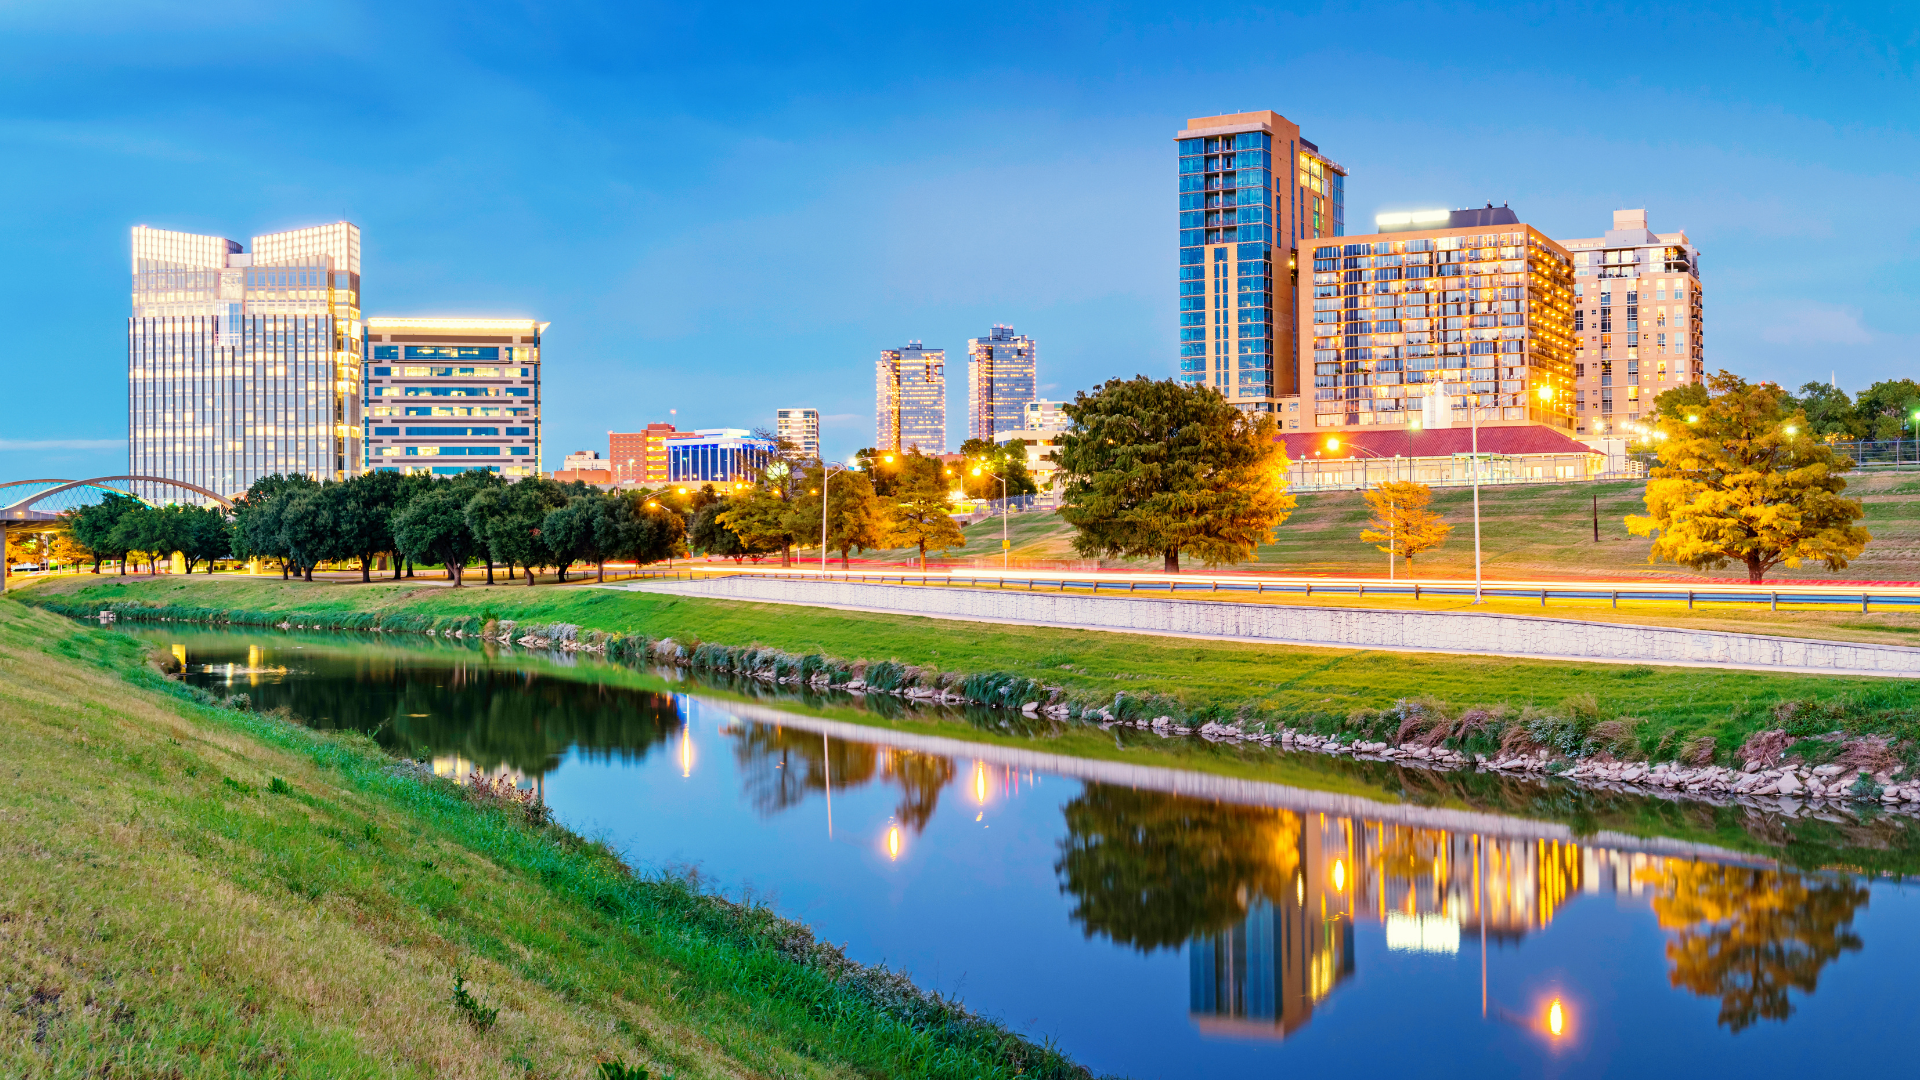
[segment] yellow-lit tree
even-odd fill
[[[1667,561],[1698,570],[1712,570],[1732,561],[1746,565],[1751,583],[1760,583],[1768,571],[1782,563],[1794,568],[1811,559],[1839,571],[1872,540],[1870,532],[1853,524],[1865,514],[1859,501],[1842,497],[1847,483],[1839,476],[1853,464],[1811,433],[1807,419],[1780,387],[1770,384],[1750,384],[1725,371],[1709,378],[1706,405],[1660,413],[1656,435],[1660,464],[1653,470],[1645,498],[1648,514],[1624,519],[1632,534],[1655,537],[1648,561]]]
[[[1363,541],[1374,544],[1380,551],[1396,554],[1411,564],[1417,554],[1438,547],[1444,543],[1452,527],[1442,516],[1429,510],[1432,494],[1429,485],[1408,481],[1388,481],[1364,492],[1364,498],[1374,515],[1359,536]]]
[[[948,481],[938,459],[915,453],[904,455],[892,497],[885,500],[882,543],[891,546],[910,546],[918,548],[920,567],[924,571],[928,550],[938,552],[965,544],[965,537],[951,516]]]

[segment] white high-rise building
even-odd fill
[[[806,408],[778,409],[776,419],[776,434],[783,440],[791,442],[802,456],[817,459],[820,455],[820,415],[818,409]]]

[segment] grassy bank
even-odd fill
[[[1490,578],[1702,577],[1745,582],[1744,567],[1734,566],[1700,576],[1670,564],[1647,564],[1651,540],[1626,533],[1624,516],[1645,513],[1643,481],[1492,486],[1481,490],[1484,571]],[[1369,514],[1359,492],[1325,492],[1298,495],[1298,508],[1245,568],[1326,575],[1385,574],[1385,556],[1358,538]],[[1861,499],[1866,516],[1862,523],[1876,538],[1854,564],[1836,573],[1817,566],[1778,569],[1772,576],[1784,580],[1915,580],[1914,551],[1920,547],[1920,472],[1850,474],[1847,496]],[[1472,490],[1436,489],[1432,508],[1456,527],[1444,546],[1418,557],[1418,573],[1434,577],[1472,577]],[[1051,513],[1016,514],[1007,525],[1015,562],[1077,560],[1070,546],[1072,529]],[[1002,525],[996,518],[966,528],[967,546],[946,553],[946,561],[998,563]],[[1109,561],[1104,565],[1159,570],[1158,559]],[[1595,541],[1593,517],[1597,498],[1599,538]],[[905,552],[879,554],[905,559]]]
[[[362,737],[330,735],[222,705],[156,672],[139,642],[0,600],[0,703],[11,782],[0,793],[7,872],[0,879],[0,1071],[7,1075],[586,1077],[613,1061],[660,1076],[949,1076],[1076,1075],[1073,1066],[880,970],[859,968],[771,913],[697,895],[678,882],[634,878],[609,851],[541,821],[512,799],[491,799],[401,767]]]
[[[1667,753],[1705,735],[1728,753],[1751,733],[1774,725],[1783,706],[1800,701],[1837,724],[1889,732],[1920,721],[1920,698],[1910,681],[1669,667],[1611,665],[1231,643],[974,623],[576,588],[447,589],[441,587],[283,583],[275,579],[65,581],[30,590],[25,597],[91,611],[103,605],[173,605],[179,617],[216,617],[220,611],[251,611],[250,621],[290,621],[310,625],[365,625],[377,619],[463,619],[475,631],[488,619],[568,623],[617,634],[737,647],[756,646],[859,663],[896,662],[920,682],[990,674],[1056,686],[1082,706],[1112,706],[1121,694],[1126,710],[1186,718],[1262,720],[1321,729],[1374,729],[1404,699],[1425,699],[1455,710],[1471,707],[1579,715],[1584,723],[1627,718],[1639,754]]]

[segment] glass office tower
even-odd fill
[[[1179,296],[1182,381],[1216,388],[1238,408],[1273,412],[1277,399],[1298,394],[1295,251],[1304,240],[1344,233],[1344,169],[1301,136],[1299,127],[1273,111],[1194,118],[1176,135],[1179,175]]]
[[[1036,399],[1037,345],[1029,336],[1016,334],[1010,325],[995,324],[987,337],[969,339],[969,438],[992,441],[1002,432],[1019,430],[1024,424],[1026,406]]]
[[[522,319],[375,317],[367,320],[365,399],[365,469],[445,476],[482,469],[514,480],[539,474],[542,463],[541,400],[542,336],[551,323]]]
[[[129,418],[129,473],[192,483],[227,495],[240,493],[264,475],[299,473],[318,479],[342,479],[359,471],[360,236],[356,225],[341,223],[254,237],[251,255],[237,241],[137,226],[131,232],[132,305],[128,328]],[[171,495],[134,486],[139,495],[161,498]]]
[[[915,448],[925,454],[946,453],[946,396],[943,349],[927,349],[916,339],[902,348],[884,350],[876,366],[876,447],[881,450],[899,451]]]

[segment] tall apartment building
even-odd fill
[[[1621,424],[1635,422],[1653,411],[1652,399],[1665,390],[1704,380],[1702,297],[1698,255],[1684,231],[1658,235],[1648,229],[1645,209],[1615,210],[1612,228],[1601,237],[1564,240],[1574,264],[1574,411],[1579,433],[1596,436],[1618,431]]]
[[[1409,426],[1428,406],[1439,423],[1468,423],[1468,395],[1479,395],[1481,425],[1543,425],[1570,433],[1574,425],[1572,310],[1573,261],[1564,247],[1518,219],[1509,208],[1379,215],[1375,234],[1343,237],[1340,243],[1302,244],[1302,268],[1311,261],[1311,285],[1300,290],[1298,319],[1307,332],[1300,362],[1303,400],[1310,397],[1313,427]],[[1427,406],[1429,393],[1444,393],[1452,400]]]
[[[184,481],[225,494],[240,493],[264,475],[298,473],[318,479],[344,479],[360,470],[360,236],[356,225],[339,223],[253,237],[251,254],[236,240],[135,226],[131,233],[131,313],[128,324],[129,473]],[[169,493],[140,491],[136,493],[162,499]]]
[[[541,470],[541,338],[550,323],[519,319],[379,317],[366,320],[365,367],[365,469],[445,476],[482,468],[509,478],[537,476]]]
[[[666,484],[669,478],[666,438],[677,430],[671,423],[650,423],[643,432],[623,433],[609,432],[609,454],[614,480],[616,484],[655,487]]]
[[[1073,421],[1063,412],[1062,403],[1044,399],[1038,399],[1028,403],[1024,411],[1024,422],[1022,426],[1026,430],[1064,431],[1071,428]]]
[[[1025,422],[1024,409],[1036,398],[1037,346],[1031,337],[1016,334],[1010,325],[994,324],[986,337],[969,339],[969,438],[992,441],[1000,432],[1020,429]]]
[[[1295,250],[1317,238],[1344,235],[1344,169],[1301,136],[1299,127],[1275,112],[1261,111],[1190,119],[1176,135],[1179,175],[1179,289],[1182,381],[1219,389],[1237,408],[1273,412],[1277,399],[1298,394]]]
[[[884,350],[876,366],[876,447],[881,450],[900,451],[916,447],[924,454],[946,453],[946,392],[943,349],[927,349],[916,339],[901,348]]]
[[[815,459],[820,458],[820,415],[817,409],[804,408],[777,409],[776,420],[776,433],[779,438],[791,442],[803,457]]]

